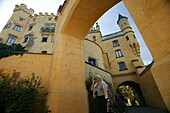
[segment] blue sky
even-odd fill
[[[104,35],[116,32],[121,30],[117,24],[118,16],[119,13],[124,16],[128,17],[129,22],[137,38],[141,48],[141,57],[145,64],[149,64],[152,60],[153,59],[142,37],[133,20],[125,6],[123,2],[121,2],[119,3],[110,9],[101,17],[97,21],[99,24],[101,29],[102,35]],[[28,8],[33,8],[36,14],[37,12],[37,15],[40,12],[46,13],[45,12],[57,14],[56,13],[59,5],[63,3],[64,0],[50,0],[50,2],[46,0],[0,0],[0,13],[1,17],[0,24],[0,32],[12,14],[13,12],[13,10],[16,4],[20,4],[22,3],[26,4]]]

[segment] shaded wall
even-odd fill
[[[153,107],[159,108],[165,110],[167,110],[166,106],[161,95],[157,85],[155,82],[154,77],[153,79],[153,74],[151,70],[151,66],[147,68],[139,77],[139,81],[143,94],[144,95],[146,104]]]

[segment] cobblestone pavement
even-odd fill
[[[145,106],[142,106],[138,107],[127,107],[127,112],[125,113],[169,113],[158,109],[157,109],[150,107]]]

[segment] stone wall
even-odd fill
[[[2,73],[6,74],[11,75],[15,72],[21,73],[20,74],[20,78],[24,78],[28,76],[32,77],[31,76],[32,72],[33,73],[37,76],[40,76],[42,79],[43,84],[46,86],[48,85],[48,78],[50,73],[51,61],[51,55],[43,54],[24,54],[23,56],[19,55],[18,56],[14,55],[9,57],[0,59],[0,69]]]

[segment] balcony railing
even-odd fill
[[[54,32],[55,31],[55,27],[41,27],[41,31],[44,32]]]

